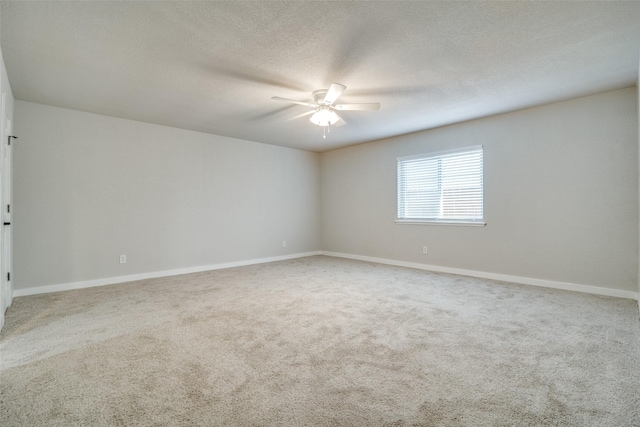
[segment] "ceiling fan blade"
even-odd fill
[[[338,127],[342,126],[346,124],[346,122],[340,117],[338,121],[332,126],[337,127]]]
[[[380,110],[380,103],[361,103],[359,104],[339,104],[334,106],[335,109],[343,111],[348,110]]]
[[[298,115],[285,119],[285,121],[293,120],[296,119],[304,117],[312,114],[316,112],[316,110],[314,109]]]
[[[316,106],[317,105],[306,102],[289,99],[276,96],[275,96],[271,98],[273,100],[286,102],[293,103],[306,106],[313,107],[315,108]]]
[[[329,88],[324,98],[323,102],[330,105],[334,103],[342,94],[346,90],[346,86],[336,83],[332,83]]]

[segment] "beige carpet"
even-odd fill
[[[318,256],[288,261],[73,291],[17,298],[8,312],[0,343],[0,425],[5,426],[166,425],[343,426],[640,426],[640,328],[636,301],[588,295]]]

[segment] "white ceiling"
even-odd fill
[[[637,81],[640,46],[640,1],[586,2],[371,2],[367,1],[291,2],[15,2],[1,1],[1,45],[13,92],[17,99],[272,144],[321,151],[631,85]],[[304,106],[280,103],[269,99],[274,96],[312,101],[311,91],[327,87],[333,81],[348,86],[340,102],[381,102],[381,111],[341,112],[348,125],[334,129],[323,141],[322,130],[305,119],[283,121],[306,110]]]

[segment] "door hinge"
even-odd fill
[[[8,281],[12,280],[10,278],[10,272],[8,272],[7,275],[7,281]]]
[[[10,204],[7,204],[7,213],[10,213]]]

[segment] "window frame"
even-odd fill
[[[396,160],[396,218],[395,223],[400,224],[440,225],[477,226],[486,226],[484,215],[484,145],[477,145],[475,146],[470,146],[449,150],[424,153],[410,156],[398,157]],[[401,193],[400,184],[401,177],[400,174],[401,171],[400,166],[402,162],[421,159],[427,160],[433,158],[444,157],[455,154],[475,151],[480,149],[482,154],[480,167],[481,181],[482,209],[482,218],[466,218],[458,219],[442,217],[430,218],[400,218]],[[442,171],[438,172],[438,180],[441,181]]]

